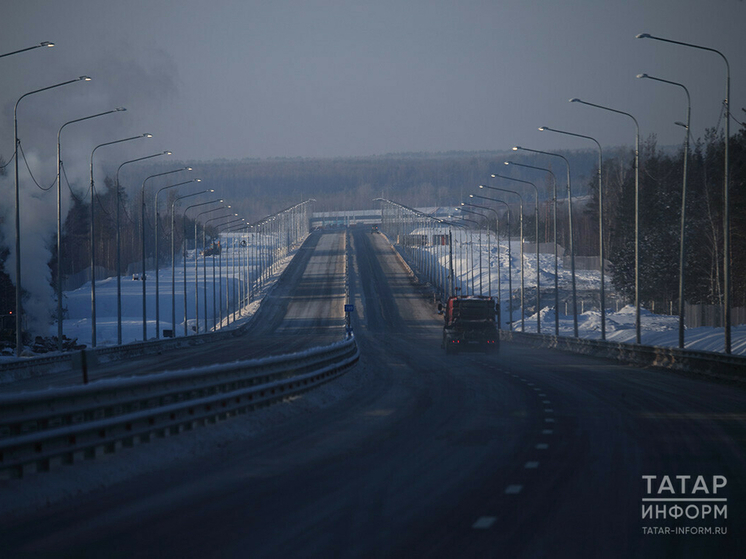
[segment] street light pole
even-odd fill
[[[569,240],[571,256],[571,277],[572,289],[573,311],[573,327],[574,337],[579,338],[578,329],[576,283],[575,262],[575,256],[573,234],[573,220],[570,164],[566,157],[560,154],[527,148],[519,146],[514,146],[512,151],[524,151],[559,157],[564,160],[567,170],[568,217],[569,223]],[[556,312],[559,313],[559,308]]]
[[[520,244],[521,276],[520,301],[521,307],[521,331],[525,333],[525,322],[524,289],[525,285],[524,260],[524,252],[523,247],[524,243],[523,220],[523,198],[518,192],[506,189],[484,185],[479,185],[480,190],[485,188],[489,189],[514,194],[518,196],[520,201],[519,208],[519,226]]]
[[[186,215],[188,211],[193,208],[215,203],[222,203],[223,199],[217,199],[189,206],[184,210],[183,217],[183,228],[184,245],[183,268],[184,302],[184,332],[185,338],[188,334],[188,328],[187,321],[188,317],[187,306],[187,291],[186,260],[187,256],[186,227]],[[194,193],[177,198],[174,202],[174,204],[177,200],[213,191],[211,190],[205,190],[205,191]],[[195,236],[195,267],[196,269],[197,253],[196,233]],[[198,334],[198,317],[197,315],[196,331]],[[195,282],[198,280],[195,276]]]
[[[601,145],[596,139],[589,136],[555,129],[543,126],[538,129],[541,131],[549,131],[557,133],[587,139],[592,141],[597,145],[599,155],[598,164],[599,227],[600,289],[601,330],[601,339],[606,341],[605,283],[604,256],[604,218],[603,197],[602,174],[603,157]]]
[[[18,124],[17,113],[19,104],[24,98],[34,94],[49,90],[80,81],[89,81],[92,79],[87,76],[82,76],[78,78],[42,88],[23,94],[16,102],[14,108],[14,159],[15,181],[15,277],[16,304],[15,307],[16,316],[15,320],[16,326],[16,356],[21,357],[23,341],[22,330],[22,314],[23,310],[22,299],[21,256],[20,211],[20,196],[18,155],[20,143],[18,136]],[[29,49],[23,49],[15,52],[22,52]],[[16,53],[8,53],[8,55]]]
[[[470,197],[482,199],[503,204],[507,209],[508,218],[507,222],[508,242],[508,268],[509,290],[509,328],[512,332],[513,326],[512,319],[513,311],[512,298],[513,300],[512,285],[512,275],[511,228],[511,217],[512,211],[509,204],[503,200],[479,195],[470,195]],[[498,302],[500,298],[499,294],[501,287],[499,283],[498,292]],[[502,306],[501,308],[500,315],[500,320],[502,320]]]
[[[474,295],[474,282],[473,275],[474,277],[473,260],[473,241],[472,228],[469,228],[469,242],[470,246],[467,252],[466,264],[468,267],[466,280],[467,294],[468,297],[469,293],[469,270],[471,273],[471,281],[472,285],[471,294]],[[467,218],[461,217],[462,222],[469,222],[479,226],[479,223],[474,220]],[[467,211],[460,207],[456,207],[455,210]],[[469,261],[469,256],[471,256],[471,264]]]
[[[145,227],[146,213],[145,190],[145,184],[149,179],[181,171],[185,168],[178,169],[169,171],[148,176],[144,180],[141,187],[141,233],[142,267],[141,273],[142,291],[143,341],[147,341],[146,299],[146,237]],[[158,337],[158,333],[156,330],[156,337]],[[156,204],[157,202],[157,194],[156,196]],[[157,227],[157,221],[155,227]],[[157,207],[156,212],[157,215]],[[157,243],[156,248],[157,251]]]
[[[685,344],[685,327],[684,323],[685,317],[684,295],[685,279],[685,275],[684,271],[685,265],[686,247],[685,236],[686,205],[687,183],[687,170],[690,130],[691,98],[688,90],[683,84],[651,76],[643,73],[637,75],[637,78],[645,79],[649,79],[677,86],[683,89],[686,95],[687,101],[687,116],[686,123],[676,122],[676,124],[684,127],[686,131],[684,150],[682,196],[680,223],[679,279],[679,348],[683,349]]]
[[[72,120],[65,123],[60,127],[57,136],[57,175],[56,179],[57,185],[57,262],[56,266],[57,270],[57,333],[57,343],[58,351],[62,351],[63,347],[62,343],[63,333],[62,288],[62,226],[61,203],[61,171],[62,167],[61,152],[61,134],[63,129],[70,124],[84,121],[116,112],[127,111],[123,106],[118,108],[100,113]]]
[[[2,58],[13,55],[36,49],[42,47],[48,47],[50,48],[55,46],[54,42],[45,41],[36,45],[18,50],[7,53],[0,55],[0,58]]]
[[[462,205],[468,206],[490,211],[495,215],[497,242],[498,266],[498,287],[499,285],[500,272],[499,249],[499,235],[497,232],[499,221],[497,211],[487,206],[476,204],[466,203],[462,203]],[[488,295],[491,299],[491,270],[490,251],[489,228],[488,226]],[[473,198],[476,196],[469,193],[469,198]],[[498,289],[498,296],[499,294],[499,287]],[[499,302],[499,295],[498,297],[498,304]]]
[[[145,137],[152,137],[148,133],[100,144],[95,147],[92,151],[90,161],[90,188],[91,196],[90,219],[90,233],[91,253],[90,257],[91,279],[91,343],[92,347],[96,347],[96,310],[95,287],[95,222],[94,218],[95,214],[94,210],[95,206],[95,192],[94,175],[93,158],[96,151],[102,147],[138,139]]]
[[[557,184],[556,175],[549,169],[505,160],[504,164],[517,166],[539,170],[549,173],[553,181],[553,231],[554,253],[554,276],[555,298],[555,336],[559,336],[559,301],[558,278],[558,257],[557,234]]]
[[[458,210],[472,214],[484,219],[487,220],[486,216],[480,212],[467,209],[466,206],[472,207],[476,207],[475,205],[461,202],[461,207],[457,208]],[[482,267],[481,232],[480,230],[479,234],[480,238],[479,247],[479,264],[480,286],[480,296],[484,295],[483,294]],[[473,273],[472,274],[472,290],[474,293],[474,288]],[[473,222],[478,225],[481,230],[482,225],[477,222]],[[473,269],[473,256],[472,257],[472,271]]]
[[[729,106],[730,86],[730,67],[727,59],[719,50],[694,44],[657,37],[646,33],[640,33],[635,38],[647,38],[655,40],[711,52],[718,54],[724,61],[726,68],[726,75],[724,109],[725,127],[724,174],[724,185],[723,189],[724,207],[723,227],[724,231],[724,248],[723,265],[724,277],[723,281],[724,293],[724,307],[725,331],[724,347],[726,355],[731,353],[731,335],[730,278],[731,274],[730,257],[730,214],[729,191],[729,146],[730,114]]]
[[[535,232],[536,254],[536,278],[537,296],[536,294],[537,308],[536,316],[537,320],[537,333],[541,334],[541,322],[540,318],[541,308],[540,270],[539,234],[539,196],[538,189],[534,183],[523,180],[496,174],[492,174],[492,178],[501,178],[527,184],[533,187],[535,195]]]
[[[231,213],[223,216],[218,216],[207,220],[203,223],[203,289],[204,317],[203,321],[205,334],[208,330],[207,301],[207,287],[206,283],[207,279],[207,256],[204,252],[206,249],[206,227],[209,222],[213,221],[237,216],[237,214]],[[196,229],[197,219],[200,214],[195,217],[195,235],[196,233]],[[213,309],[213,314],[215,318],[215,309]],[[209,212],[201,212],[203,213],[210,213]],[[214,290],[214,283],[213,285],[213,292]]]
[[[199,217],[213,212],[231,208],[230,204],[214,208],[201,212],[195,216],[195,223]],[[220,297],[219,301],[222,302],[222,254],[223,248],[221,243],[220,260],[220,272],[219,276],[220,286]],[[220,309],[220,321],[222,325],[222,304],[217,304]]]
[[[121,244],[120,219],[121,191],[119,177],[119,173],[124,165],[164,155],[171,155],[170,151],[166,151],[123,162],[117,169],[116,178],[116,184],[117,192],[116,201],[117,205],[116,212],[116,243],[117,275],[117,344],[122,345],[122,317],[121,294]],[[142,135],[147,138],[152,138],[151,133]]]
[[[163,187],[156,192],[154,201],[155,211],[155,292],[156,298],[155,302],[156,318],[156,339],[160,339],[160,324],[159,301],[159,261],[158,256],[159,234],[159,222],[158,195],[161,191],[173,188],[194,182],[201,182],[201,179],[193,179],[190,180]],[[172,171],[172,173],[184,170],[191,171],[191,166]]]
[[[584,101],[577,98],[573,98],[568,101],[583,104],[629,117],[634,123],[636,131],[635,140],[635,297],[636,317],[635,321],[636,327],[636,343],[641,345],[641,323],[640,313],[639,280],[640,271],[639,260],[639,139],[640,135],[638,122],[633,115],[626,112],[600,105]]]

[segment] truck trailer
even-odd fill
[[[453,296],[448,299],[444,308],[440,303],[437,308],[444,313],[444,321],[442,346],[448,354],[464,351],[478,351],[489,352],[499,350],[499,339],[495,317],[499,312],[499,307],[491,297],[479,296]]]

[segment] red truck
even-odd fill
[[[438,307],[439,311],[444,311],[443,346],[447,354],[472,350],[488,352],[499,349],[499,339],[495,317],[500,310],[491,297],[479,296],[452,296],[448,300],[444,309],[440,303]]]

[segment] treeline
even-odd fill
[[[479,184],[490,180],[490,173],[506,173],[505,160],[526,161],[535,159],[515,152],[453,152],[438,154],[398,154],[353,158],[307,159],[274,159],[230,161],[188,162],[209,188],[215,188],[217,193],[236,207],[239,214],[253,221],[309,198],[315,198],[314,211],[331,211],[349,209],[368,209],[376,206],[372,199],[383,197],[411,206],[445,206],[456,205],[477,189]],[[579,194],[587,193],[585,179],[591,171],[595,160],[592,152],[560,152],[570,159],[574,178],[578,180]],[[526,172],[517,168],[510,168],[513,176],[520,178],[530,176]],[[562,179],[565,173],[564,166],[555,170]],[[153,166],[154,172],[167,167]],[[547,197],[546,188],[542,187],[542,196]]]
[[[641,146],[639,181],[639,239],[640,301],[678,301],[680,231],[684,153],[683,148],[672,154],[661,151],[653,136]],[[723,251],[724,137],[709,129],[703,139],[697,140],[690,149],[687,174],[686,221],[685,300],[690,303],[721,304],[723,300]],[[634,255],[635,196],[634,157],[630,151],[626,156],[606,160],[603,169],[605,204],[605,245],[612,268],[614,287],[631,298],[634,293],[635,260]],[[746,237],[746,130],[742,128],[730,138],[730,145],[731,293],[733,306],[746,306],[746,253],[743,248]],[[587,208],[594,240],[598,238],[598,191],[591,181],[593,196]]]
[[[393,154],[369,157],[316,159],[256,159],[158,163],[137,168],[137,177],[147,177],[189,164],[203,181],[161,193],[158,252],[163,264],[170,262],[171,204],[175,197],[209,187],[242,217],[253,222],[309,198],[315,198],[314,211],[376,208],[373,198],[384,197],[412,207],[455,206],[480,192],[479,183],[521,191],[526,202],[524,228],[526,238],[533,241],[534,189],[509,181],[489,178],[493,172],[536,183],[540,200],[540,241],[552,241],[552,181],[550,173],[503,164],[505,160],[551,169],[557,178],[559,243],[569,247],[566,199],[566,167],[560,159],[511,151],[431,153],[427,154]],[[673,300],[677,299],[679,234],[683,149],[659,148],[653,137],[642,145],[640,176],[640,231],[641,295],[643,300]],[[688,302],[718,303],[722,300],[722,250],[723,138],[710,130],[704,139],[693,142],[689,158],[687,293]],[[634,293],[634,157],[629,147],[604,150],[605,246],[617,289],[630,296]],[[569,160],[572,173],[575,248],[578,255],[598,255],[597,151],[593,150],[559,152]],[[731,137],[732,289],[734,304],[745,305],[746,260],[743,249],[746,232],[746,137],[743,129]],[[77,195],[64,222],[62,272],[67,277],[90,266],[90,196]],[[94,204],[96,265],[111,271],[116,270],[116,188],[111,177],[97,183]],[[120,227],[122,271],[142,260],[140,183],[122,177]],[[155,217],[152,203],[155,190],[182,179],[158,178],[146,187],[146,258],[153,258]],[[4,310],[13,308],[15,294],[4,263],[9,255],[7,238],[0,249],[0,304]],[[177,203],[174,245],[181,248],[184,238],[181,217],[186,206],[208,199],[204,196]],[[55,239],[50,239],[50,265],[53,286],[56,282]],[[186,220],[187,240],[193,237],[194,221]],[[517,212],[517,197],[502,195]],[[191,210],[192,220],[201,211]]]

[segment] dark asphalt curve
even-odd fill
[[[362,354],[360,362],[342,381],[357,378],[356,388],[328,406],[281,421],[257,435],[228,443],[219,455],[203,455],[25,515],[0,519],[0,548],[7,557],[737,557],[745,549],[746,504],[746,396],[741,389],[672,374],[617,365],[597,359],[503,343],[499,355],[465,354],[446,357],[439,346],[441,321],[425,291],[411,279],[382,235],[352,230],[351,298],[356,307],[353,323]],[[728,485],[718,494],[728,499],[728,519],[687,521],[641,519],[645,476],[725,476]],[[645,526],[727,527],[727,535],[645,535]]]

